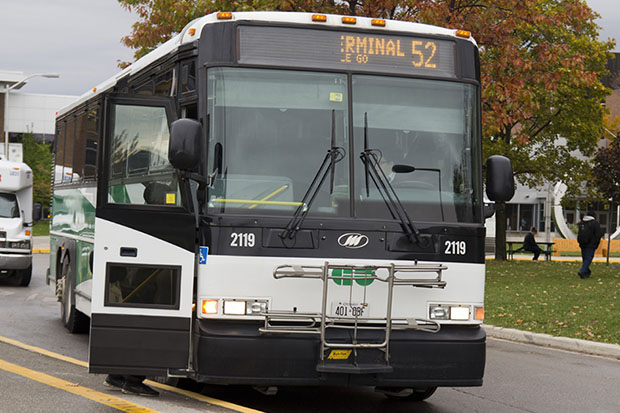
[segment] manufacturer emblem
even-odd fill
[[[347,233],[342,235],[338,239],[338,244],[343,247],[355,249],[357,248],[361,248],[367,245],[370,239],[365,235],[357,233]]]

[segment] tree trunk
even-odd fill
[[[506,261],[506,232],[507,226],[506,211],[505,202],[496,202],[495,206],[497,211],[495,212],[496,218],[496,226],[495,243],[495,259],[499,261]]]

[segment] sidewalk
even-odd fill
[[[489,337],[552,348],[582,353],[611,358],[620,359],[620,345],[610,344],[591,341],[564,337],[558,337],[547,334],[528,332],[515,329],[491,326],[492,325],[482,325]]]

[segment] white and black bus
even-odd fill
[[[212,14],[191,22],[182,32],[58,114],[49,282],[61,302],[63,323],[73,332],[90,328],[89,366],[91,372],[192,378],[200,382],[262,386],[299,385],[375,386],[388,395],[424,399],[439,386],[481,386],[485,364],[484,301],[484,213],[482,179],[479,59],[477,47],[469,32],[398,21],[308,13],[244,12]],[[499,202],[511,196],[513,185],[509,160],[496,156],[487,163],[487,194]]]

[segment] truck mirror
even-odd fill
[[[202,150],[202,125],[197,120],[184,118],[172,122],[171,127],[171,133],[169,145],[168,159],[173,167],[180,170],[190,172],[197,172],[199,167]]]
[[[40,203],[34,203],[33,210],[33,219],[35,222],[41,220],[42,216],[42,204]]]
[[[511,162],[508,158],[500,155],[494,155],[489,157],[486,163],[486,192],[489,200],[499,202],[507,202],[513,197],[515,190],[514,177]]]

